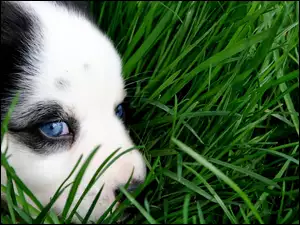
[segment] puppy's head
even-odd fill
[[[84,13],[70,4],[50,2],[1,2],[1,74],[4,85],[1,89],[1,122],[15,93],[20,92],[20,97],[12,115],[9,127],[1,147],[2,152],[8,145],[9,162],[19,176],[38,198],[42,203],[46,204],[59,186],[72,170],[80,155],[87,157],[97,145],[101,145],[87,170],[77,193],[77,200],[94,173],[104,160],[116,149],[121,148],[119,153],[134,146],[122,121],[123,113],[122,102],[126,95],[121,74],[122,67],[120,58],[109,39],[100,32],[87,18]],[[142,156],[136,149],[123,155],[102,175],[81,204],[78,211],[81,216],[85,215],[98,191],[104,185],[100,199],[95,208],[91,218],[95,219],[101,215],[115,199],[115,191],[127,182],[133,172],[133,182],[142,182],[145,176],[145,166]],[[55,205],[55,209],[59,214],[64,206],[68,192],[64,192]],[[6,182],[5,173],[1,167],[1,184]]]

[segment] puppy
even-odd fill
[[[125,97],[124,82],[122,78],[122,67],[120,58],[111,41],[102,33],[98,29],[83,10],[71,2],[17,2],[6,2],[1,2],[1,123],[16,92],[20,93],[19,99],[11,117],[7,132],[2,141],[1,148],[2,153],[8,146],[9,162],[17,174],[42,203],[47,204],[57,189],[70,173],[82,154],[85,159],[99,144],[100,147],[90,164],[77,191],[74,203],[78,200],[94,173],[102,163],[111,153],[120,148],[120,153],[134,146],[122,121],[123,113],[122,102]],[[132,150],[122,156],[106,170],[86,196],[78,209],[79,216],[84,217],[96,195],[103,185],[103,190],[100,198],[91,216],[92,221],[98,219],[115,199],[117,189],[125,184],[133,173],[131,190],[144,181],[146,173],[146,167],[142,156],[138,150]],[[56,202],[53,208],[59,215],[62,211],[68,195],[68,188]],[[7,180],[5,171],[1,166],[1,184],[5,185]],[[78,222],[75,216],[73,222]]]

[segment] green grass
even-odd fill
[[[127,83],[127,89],[133,111],[130,130],[136,144],[140,146],[148,167],[149,173],[144,185],[133,196],[122,188],[122,192],[127,198],[118,210],[107,217],[103,215],[97,222],[106,223],[114,223],[120,219],[125,208],[133,207],[136,211],[123,222],[130,223],[202,223],[290,223],[299,224],[299,46],[299,2],[199,2],[91,2],[92,10],[97,23],[115,44],[123,60],[123,73]],[[69,213],[76,215],[75,210],[70,208],[77,187],[85,168],[83,167],[72,188],[62,218],[48,212],[55,199],[44,208],[13,172],[2,154],[1,163],[8,171],[9,183],[0,189],[8,194],[8,214],[1,213],[1,223],[37,223],[50,222],[58,224],[70,222]],[[90,184],[107,168],[117,154],[117,150],[107,161],[105,165],[101,165]],[[25,193],[32,197],[39,208],[29,206],[24,197]],[[136,201],[135,195],[142,191],[146,194],[142,201]],[[71,181],[67,181],[57,192],[57,197]],[[18,186],[20,195],[14,194],[13,185]],[[1,138],[5,130],[5,122],[2,126]],[[82,220],[88,221],[88,216]]]

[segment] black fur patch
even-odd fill
[[[25,74],[22,70],[20,66],[24,66],[27,63],[25,58],[29,53],[29,43],[36,42],[34,32],[37,32],[39,28],[37,23],[35,22],[39,20],[29,13],[24,11],[21,7],[14,3],[6,2],[1,2],[1,122],[3,118],[3,114],[7,110],[7,106],[3,107],[8,104],[7,100],[11,98],[15,94],[19,87],[19,81],[26,79]],[[19,75],[22,74],[22,77]]]

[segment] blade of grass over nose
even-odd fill
[[[68,211],[69,213],[69,209],[70,209],[76,194],[78,188],[81,181],[83,177],[84,173],[89,165],[92,159],[100,147],[101,146],[97,146],[91,153],[85,161],[84,163],[77,174],[70,191],[67,199],[61,216],[65,221]]]
[[[96,195],[91,205],[91,206],[88,211],[82,222],[82,224],[87,224],[88,221],[95,207],[98,202],[99,199],[104,187],[104,183]]]
[[[74,173],[78,167],[82,159],[82,156],[80,156],[74,167],[70,173],[67,177],[59,187],[53,196],[50,202],[46,205],[38,216],[33,222],[33,224],[42,224],[44,221],[46,217],[48,212],[49,212],[51,208],[59,197],[72,183],[69,184],[64,187],[64,186],[66,183],[71,177]]]
[[[113,224],[111,223],[116,223],[116,222],[120,217],[120,216],[124,210],[128,205],[130,203],[128,199],[126,199],[118,206],[116,210],[112,212],[112,211],[113,208],[120,200],[123,195],[122,191],[121,193],[117,195],[115,200],[114,201],[109,207],[103,215],[97,220],[97,224],[104,223]],[[138,187],[138,189],[134,192],[135,196],[133,197],[136,197],[141,191],[143,186],[147,185],[151,176],[152,175],[148,175],[144,183]],[[133,169],[131,174],[127,182],[123,187],[126,189],[128,188],[131,181],[133,177],[134,169]],[[111,217],[106,220],[104,220],[111,211]]]
[[[124,210],[128,204],[126,204],[130,202],[129,201],[127,198],[124,202],[123,200],[122,204],[112,213],[111,218],[104,221],[105,216],[106,217],[113,207],[118,200],[120,196],[118,196],[114,203],[107,209],[105,213],[101,216],[97,222],[97,224],[103,223],[107,223],[110,224],[115,223],[118,219],[120,215],[120,213],[124,211]],[[136,192],[136,193],[140,194],[138,193],[143,189],[140,189],[144,186],[147,186],[154,178],[155,180],[155,176],[154,172],[157,167],[158,167],[159,159],[160,158],[157,158],[149,172],[143,184],[143,185],[140,186]],[[129,180],[130,181],[131,177]],[[122,192],[121,193],[122,195]]]
[[[79,199],[74,207],[66,220],[66,221],[70,223],[72,219],[73,216],[75,215],[76,211],[83,200],[84,198],[95,183],[112,164],[123,155],[135,149],[139,148],[139,146],[136,146],[136,147],[128,149],[129,150],[124,151],[119,154],[114,158],[113,159],[114,156],[120,149],[115,150],[114,152],[110,154],[98,168],[89,182],[87,186],[84,190]]]
[[[51,199],[51,200],[44,208],[38,216],[33,222],[33,224],[43,224],[45,219],[47,215],[50,211],[51,207],[52,207],[59,197],[68,187],[72,185],[73,184],[69,184],[64,187],[60,189],[55,193]]]
[[[255,216],[260,223],[263,224],[263,221],[260,216],[253,204],[251,202],[247,195],[228,177],[222,172],[204,158],[180,141],[172,137],[172,141],[183,151],[192,157],[199,163],[204,166],[212,172],[221,179],[239,194],[240,196],[245,202],[252,211]]]
[[[131,151],[141,148],[144,148],[144,146],[136,146],[131,148],[130,148],[124,151],[119,154],[113,159],[109,162],[108,163],[106,166],[98,175],[97,179],[102,176],[105,171],[117,160],[122,156],[130,152]]]
[[[94,174],[87,186],[82,194],[74,207],[68,217],[67,222],[70,223],[78,208],[81,203],[88,192],[92,187],[96,181],[97,180],[96,178],[101,170],[104,166],[119,150],[120,149],[117,149],[102,163]]]
[[[115,217],[112,215],[118,215],[118,209],[121,213],[122,212],[128,202],[128,200],[127,199],[121,203],[122,204],[118,206],[117,210],[116,210],[113,212],[111,217],[109,221],[108,220],[104,220],[107,216],[110,212],[111,213],[116,204],[119,203],[123,195],[123,194],[121,191],[116,197],[114,201],[107,209],[103,215],[97,220],[97,224],[107,223],[110,224],[117,222],[114,220],[118,217],[117,216]],[[123,187],[127,190],[133,177],[134,171],[134,169],[133,169],[129,178],[125,185]]]

